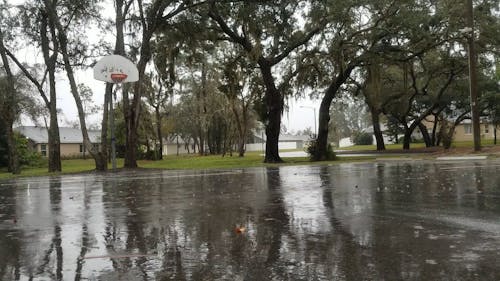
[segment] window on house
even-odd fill
[[[472,128],[471,124],[465,124],[464,127],[464,133],[467,134],[472,134]]]
[[[80,144],[80,153],[83,153],[85,151],[84,148],[83,144]]]
[[[490,133],[489,132],[489,125],[487,124],[485,124],[484,129],[486,134]]]
[[[42,156],[47,156],[47,145],[45,144],[41,144],[40,149],[40,150]]]

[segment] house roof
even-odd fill
[[[21,126],[13,129],[20,133],[35,143],[48,143],[48,132],[47,128],[43,127],[35,126]],[[63,127],[59,127],[60,140],[61,144],[69,143],[70,144],[79,143],[83,143],[83,138],[82,134],[81,129],[77,128]],[[88,130],[88,134],[91,142],[96,143],[100,142],[100,131],[94,130]]]

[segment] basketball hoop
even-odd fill
[[[128,77],[128,75],[123,73],[111,73],[111,75],[110,76],[114,83],[121,83],[122,81]]]

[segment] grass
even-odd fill
[[[138,166],[142,168],[153,169],[169,169],[173,170],[190,169],[202,170],[205,169],[223,169],[238,168],[261,167],[279,166],[302,165],[308,165],[312,164],[308,157],[300,157],[284,158],[285,163],[275,164],[264,163],[263,152],[247,152],[244,157],[239,157],[235,154],[232,156],[227,155],[224,157],[217,155],[202,156],[190,154],[191,155],[167,156],[162,160],[158,161],[142,160],[138,160]],[[62,173],[47,173],[47,167],[33,168],[23,168],[21,175],[16,176],[9,173],[5,170],[0,170],[0,179],[5,179],[18,177],[43,176],[88,172],[94,170],[95,166],[93,159],[84,160],[82,159],[62,160]],[[348,162],[372,160],[374,158],[365,157],[361,158],[357,157],[343,157],[334,161],[322,162],[320,164],[335,164]],[[123,159],[117,159],[117,167],[123,167]],[[298,151],[296,150],[286,150],[289,151]]]
[[[62,160],[62,173],[49,173],[47,167],[24,167],[21,169],[22,171],[20,176],[24,177],[27,176],[45,176],[59,174],[65,174],[78,173],[95,170],[95,163],[93,159],[73,159],[69,160]],[[0,172],[0,179],[16,177],[7,172],[4,168]],[[118,165],[121,166],[123,165],[123,159],[118,159]]]
[[[461,142],[453,142],[451,146],[452,148],[455,147],[459,148],[462,147],[468,147],[472,148],[474,145],[473,141],[463,141]],[[481,139],[481,146],[485,146],[494,145],[494,140],[492,139]]]
[[[376,145],[356,145],[352,146],[339,148],[335,148],[339,150],[358,151],[365,151],[376,150]],[[459,142],[453,142],[451,146],[453,148],[473,147],[473,141],[463,141]],[[385,146],[387,150],[399,150],[403,148],[403,144],[386,144]],[[481,139],[481,146],[487,146],[494,145],[492,139]],[[425,143],[411,143],[410,146],[411,149],[418,148],[425,148]]]
[[[349,147],[335,148],[339,150],[360,151],[365,151],[376,150],[376,145],[354,145]],[[403,144],[385,144],[386,150],[399,150],[403,148]],[[421,148],[425,147],[425,143],[411,143],[409,148]]]
[[[221,169],[236,168],[259,167],[286,165],[308,165],[312,164],[307,157],[303,157],[285,158],[285,163],[279,164],[269,164],[263,163],[263,152],[247,152],[244,157],[238,157],[236,154],[232,156],[227,155],[223,157],[219,155],[202,156],[194,155],[166,156],[162,161],[154,161],[142,160],[138,161],[138,167],[154,169],[197,169],[201,170],[206,169]],[[47,167],[40,167],[36,168],[30,167],[23,168],[21,175],[15,176],[9,173],[4,169],[0,169],[0,179],[5,179],[17,177],[38,176],[46,176],[62,174],[78,173],[91,171],[95,169],[95,165],[93,159],[72,159],[72,160],[62,160],[62,173],[47,173]],[[369,161],[385,156],[363,157],[339,157],[336,161],[322,162],[320,164],[335,164],[348,162],[365,161]],[[363,145],[340,148],[341,150],[358,151],[363,151],[376,150],[376,145]],[[453,147],[473,147],[472,142],[458,142],[453,144]],[[390,144],[385,146],[387,150],[398,149],[402,149],[402,144]],[[412,143],[410,148],[422,148],[426,146],[422,143]],[[493,145],[493,140],[483,140],[481,145]],[[123,159],[117,159],[117,167],[123,167]],[[386,157],[394,157],[392,154]],[[296,150],[285,150],[288,151],[298,151]],[[108,165],[109,169],[112,166]]]
[[[310,160],[306,157],[286,158],[286,162],[282,164],[269,164],[263,163],[263,159],[262,152],[250,152],[245,154],[245,157],[239,157],[236,155],[231,156],[227,155],[224,157],[217,155],[202,156],[194,155],[166,156],[163,160],[159,161],[139,160],[137,165],[142,168],[159,169],[213,169],[236,168],[258,167],[282,165],[287,165],[310,164]],[[4,179],[17,177],[38,176],[47,176],[61,174],[69,174],[74,173],[89,172],[95,169],[95,162],[91,159],[72,159],[72,160],[62,160],[62,168],[63,172],[59,173],[47,173],[47,167],[26,167],[22,169],[21,175],[16,176],[9,173],[4,169],[0,171],[0,179]],[[123,159],[117,159],[117,167],[123,167]],[[111,164],[107,166],[111,169]]]

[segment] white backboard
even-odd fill
[[[127,76],[121,83],[133,82],[138,81],[139,77],[138,70],[134,63],[128,59],[122,56],[118,55],[111,55],[103,57],[93,68],[94,75],[94,79],[101,81],[112,83],[116,83],[111,79],[111,74],[116,73],[126,74]]]

